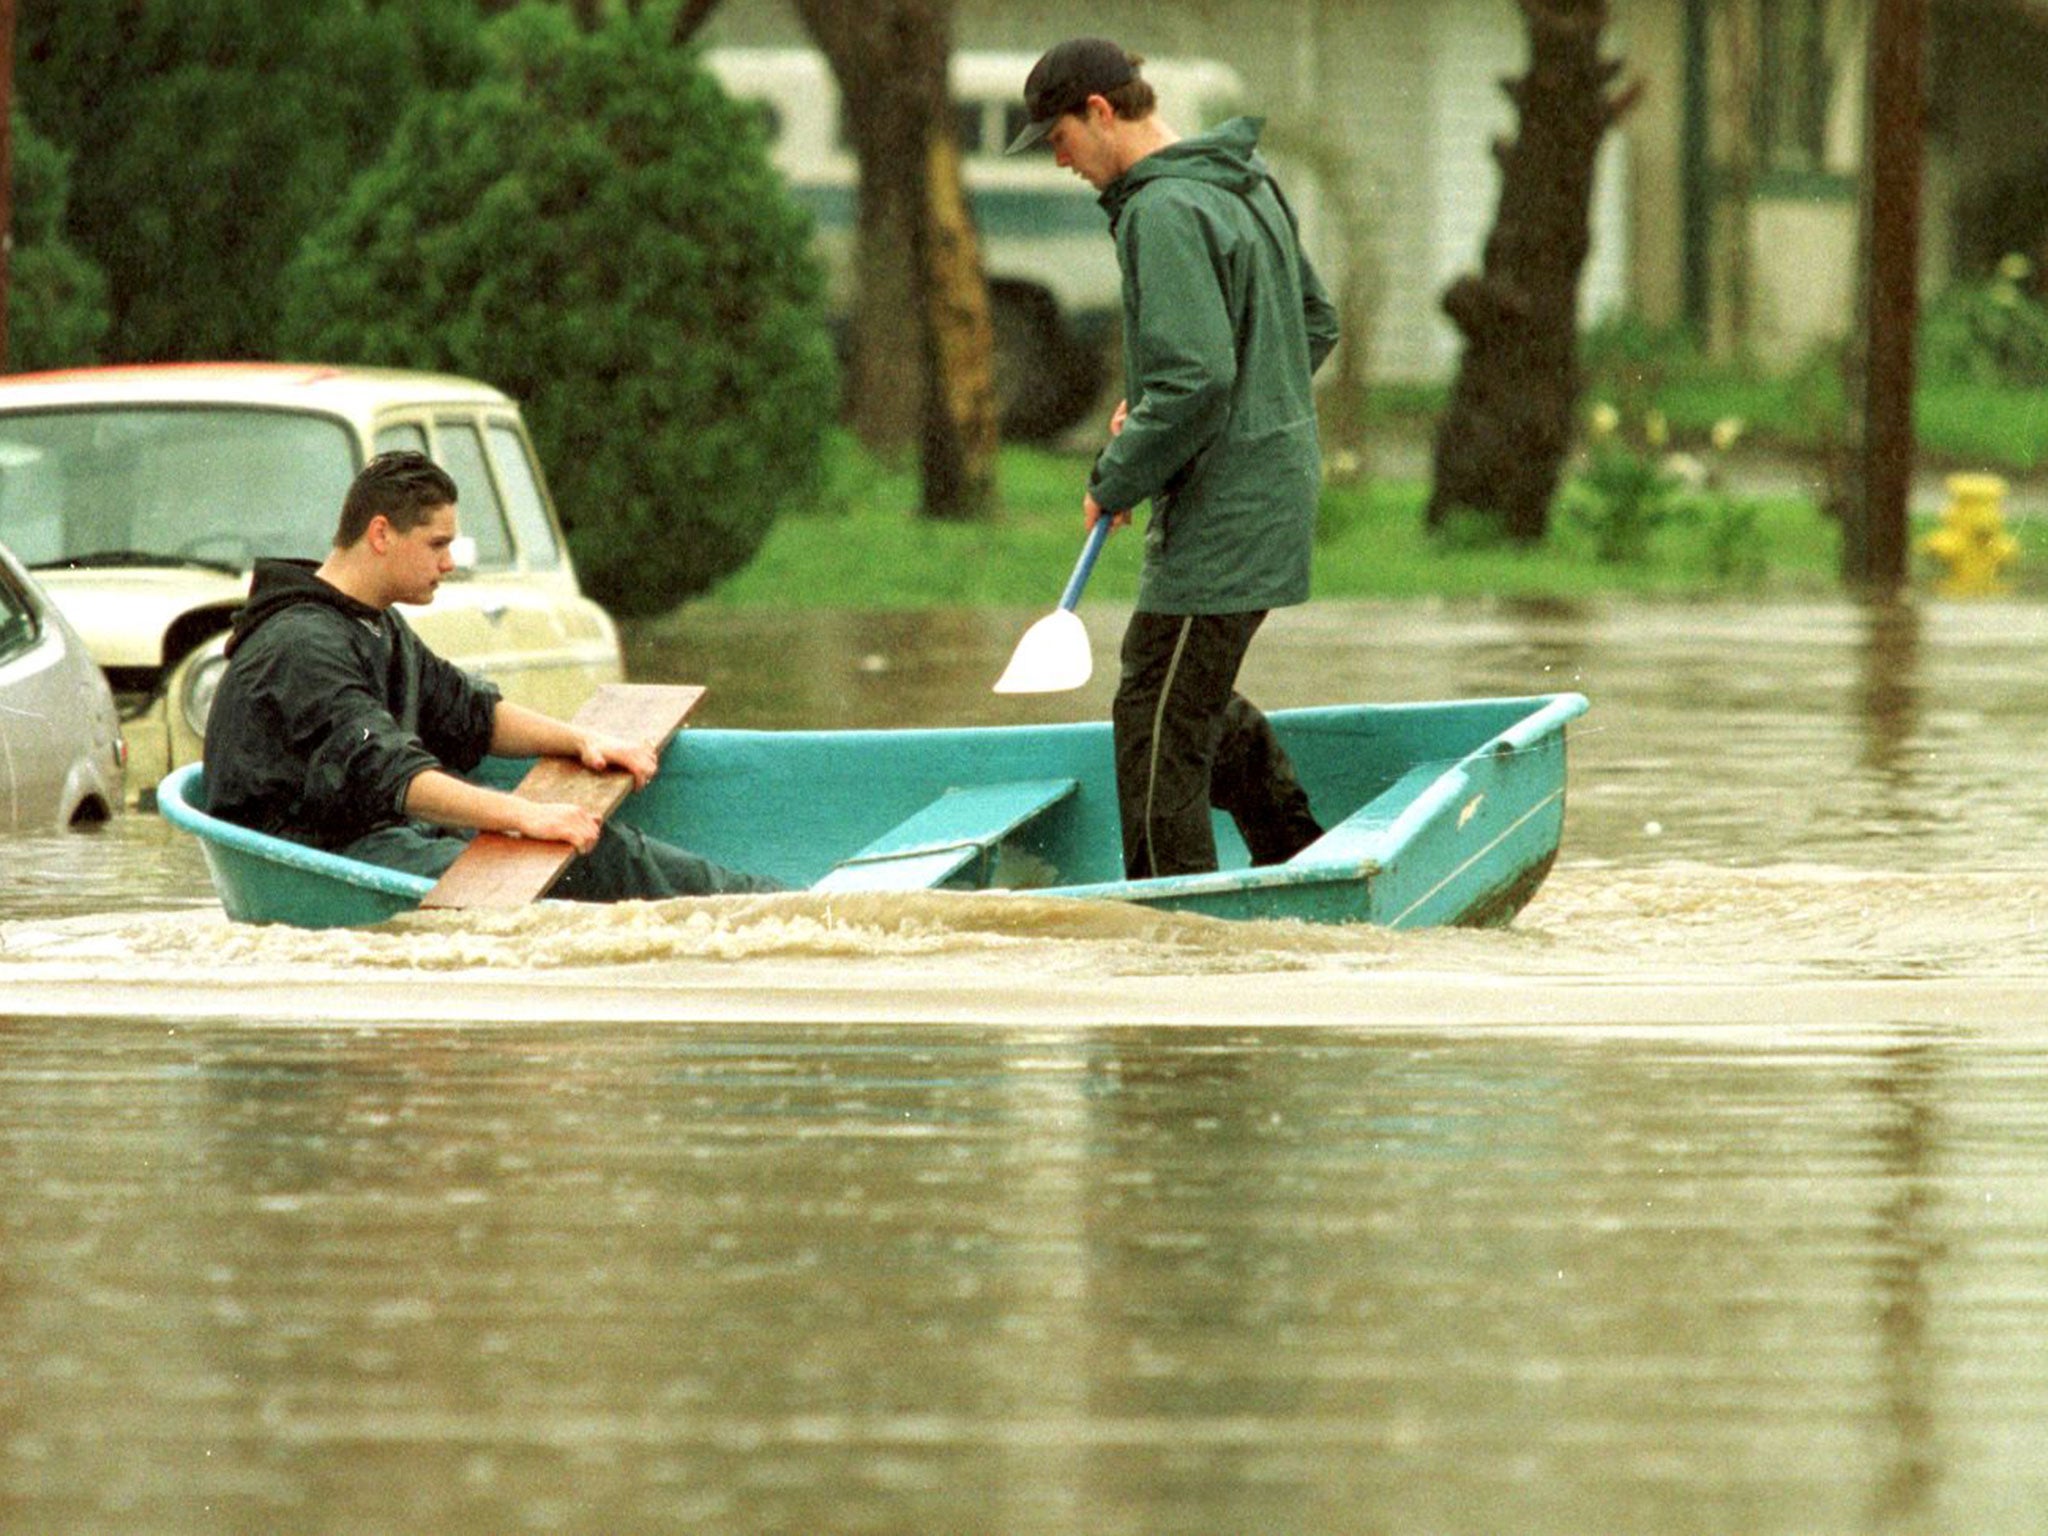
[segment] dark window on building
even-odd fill
[[[1757,135],[1760,164],[1765,171],[1800,171],[1823,169],[1830,76],[1826,43],[1828,0],[1767,0],[1759,9],[1759,89],[1757,97]]]

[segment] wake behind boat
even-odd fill
[[[1271,712],[1269,716],[1327,832],[1286,864],[1253,867],[1230,819],[1217,815],[1219,871],[1136,881],[1124,879],[1109,723],[855,731],[684,730],[667,746],[657,778],[618,809],[617,819],[715,860],[818,892],[1025,889],[1046,897],[1115,900],[1234,919],[1283,919],[1405,927],[1506,924],[1532,897],[1556,857],[1564,824],[1566,725],[1588,708],[1584,696],[1572,694],[1413,704],[1327,706]],[[176,771],[159,786],[158,807],[169,822],[200,838],[218,895],[229,918],[315,928],[367,925],[418,908],[435,882],[248,830],[207,815],[203,771],[197,763]],[[508,789],[531,764],[493,758],[478,776]]]

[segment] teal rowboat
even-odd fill
[[[671,742],[654,782],[624,802],[616,817],[723,863],[821,892],[1023,888],[1041,896],[1114,900],[1228,918],[1417,926],[1505,924],[1530,899],[1555,859],[1564,822],[1566,725],[1588,707],[1580,694],[1438,703],[1303,708],[1271,714],[1327,834],[1286,864],[1253,868],[1229,819],[1218,816],[1219,871],[1131,882],[1123,878],[1108,723],[859,731],[685,730]],[[221,902],[231,919],[319,927],[368,925],[417,908],[433,882],[253,832],[206,815],[202,769],[191,764],[162,781],[157,802],[166,820],[199,837]],[[509,788],[527,764],[492,759],[479,776]]]

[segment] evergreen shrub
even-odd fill
[[[9,267],[7,367],[14,372],[94,363],[110,323],[107,280],[101,269],[66,241],[64,231],[68,183],[68,157],[16,112],[13,121],[13,247]]]
[[[340,212],[306,241],[286,278],[287,335],[302,352],[325,360],[454,370],[494,383],[523,401],[587,589],[622,618],[658,613],[709,587],[752,557],[779,509],[817,495],[838,385],[807,221],[769,165],[759,114],[729,100],[691,51],[671,44],[659,10],[615,15],[594,33],[579,32],[565,7],[530,3],[495,20],[483,35],[489,62],[473,87],[420,99],[401,120],[382,159],[355,179]]]
[[[1926,306],[1918,333],[1919,361],[1924,379],[1930,383],[2036,387],[2048,383],[2048,308],[2031,289],[2032,265],[2023,257],[2011,255],[1986,279],[1956,282]]]
[[[404,105],[421,89],[467,80],[475,75],[476,0],[409,0],[402,6],[339,0],[66,0],[20,7],[18,101],[35,124],[70,157],[67,238],[106,274],[111,322],[101,350],[107,360],[153,362],[273,356],[279,317],[277,277],[311,227],[330,214],[355,168],[377,154]]]

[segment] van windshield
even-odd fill
[[[328,549],[356,463],[351,433],[341,421],[324,416],[224,406],[136,408],[127,406],[0,414],[0,540],[30,567],[196,565],[245,572],[258,556],[321,557]]]

